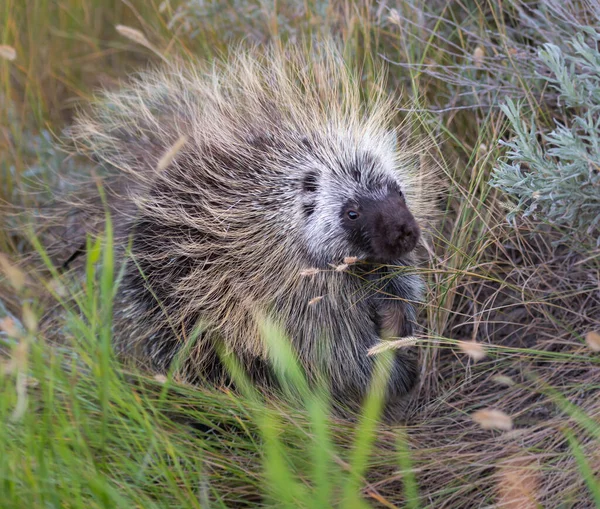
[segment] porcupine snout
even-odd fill
[[[413,250],[416,246],[420,236],[420,229],[415,219],[407,206],[401,193],[391,191],[387,196],[377,203],[377,210],[372,224],[371,239],[372,249],[376,259],[383,262],[391,262],[400,258]]]

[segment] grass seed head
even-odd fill
[[[141,31],[124,25],[116,25],[115,29],[116,29],[118,33],[131,40],[139,44],[152,49],[152,45]]]
[[[513,386],[515,385],[515,381],[510,377],[505,375],[497,375],[493,377],[492,376],[492,381],[496,383],[496,384],[503,385],[508,387]]]
[[[389,22],[395,25],[400,26],[402,25],[402,19],[397,9],[393,8],[389,10],[388,20]]]
[[[479,343],[472,341],[459,341],[458,345],[462,352],[467,355],[475,361],[479,361],[486,357],[486,353],[484,347]]]
[[[484,429],[495,429],[505,431],[510,431],[513,427],[512,417],[501,411],[494,409],[484,409],[474,412],[472,415],[472,419]]]
[[[10,263],[7,256],[1,253],[0,254],[0,271],[5,275],[7,279],[10,283],[17,292],[21,291],[25,284],[26,280],[25,273]]]
[[[313,276],[319,273],[321,271],[317,268],[311,268],[303,270],[300,272],[300,276],[304,277],[308,277]]]
[[[69,293],[67,289],[61,280],[57,278],[53,278],[48,282],[48,286],[51,291],[55,293],[58,297],[63,298],[67,297]]]
[[[539,475],[539,471],[536,464],[527,458],[521,457],[503,460],[498,466],[500,480],[497,486],[497,500],[499,508],[510,509],[535,509],[540,507],[537,501],[537,495],[540,483]]]
[[[474,51],[472,56],[475,67],[479,68],[482,66],[484,57],[485,55],[485,51],[483,47],[479,46],[477,46]]]
[[[157,172],[161,172],[170,165],[178,153],[183,147],[187,141],[187,137],[183,134],[162,156],[157,164],[156,168]]]
[[[9,317],[6,317],[0,320],[0,331],[3,331],[8,337],[13,338],[18,338],[21,334],[21,333],[13,318]]]
[[[6,45],[0,45],[0,57],[9,61],[14,61],[16,58],[16,51],[13,47]]]
[[[23,324],[27,330],[29,332],[33,334],[37,332],[38,328],[38,321],[37,317],[31,307],[26,303],[23,307],[22,314],[22,318]]]
[[[600,333],[595,331],[591,331],[586,334],[586,343],[591,350],[595,352],[600,352]]]
[[[389,350],[394,349],[398,349],[408,347],[413,345],[418,342],[418,338],[412,336],[407,337],[394,340],[382,341],[369,349],[367,355],[370,356],[376,355]]]

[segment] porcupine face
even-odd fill
[[[302,213],[305,224],[308,250],[317,265],[326,266],[331,263],[340,263],[344,257],[355,256],[360,259],[381,263],[391,263],[400,259],[415,248],[420,236],[420,229],[409,209],[402,191],[402,186],[393,170],[385,168],[382,162],[367,152],[358,152],[342,160],[308,170],[304,174],[301,188],[302,196]]]

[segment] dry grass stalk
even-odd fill
[[[318,296],[313,298],[308,301],[308,305],[311,306],[321,301],[324,297],[322,296]]]
[[[484,429],[495,429],[505,431],[510,431],[513,427],[512,417],[501,411],[493,409],[484,409],[474,412],[472,415],[472,419]]]
[[[358,258],[356,257],[346,257],[343,259],[343,263],[349,265],[356,263],[358,260]]]

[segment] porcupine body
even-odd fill
[[[79,117],[70,134],[79,152],[90,156],[107,171],[104,183],[122,252],[131,244],[115,305],[114,338],[117,351],[166,372],[177,354],[186,351],[180,372],[191,381],[228,379],[216,353],[217,342],[236,355],[257,382],[273,385],[266,346],[261,337],[261,317],[268,317],[282,326],[310,380],[326,378],[337,401],[356,408],[368,388],[374,359],[366,353],[385,336],[412,336],[415,325],[415,305],[421,298],[422,282],[416,275],[399,275],[398,266],[413,265],[413,253],[430,210],[415,150],[403,145],[391,126],[395,107],[380,90],[371,90],[362,98],[357,77],[331,47],[310,52],[289,49],[246,52],[209,68],[200,64],[172,65],[139,74],[119,91],[103,93],[87,113]],[[412,387],[418,375],[414,358],[398,350],[387,393],[388,407],[393,407]],[[350,256],[359,260],[344,270],[334,270]]]

